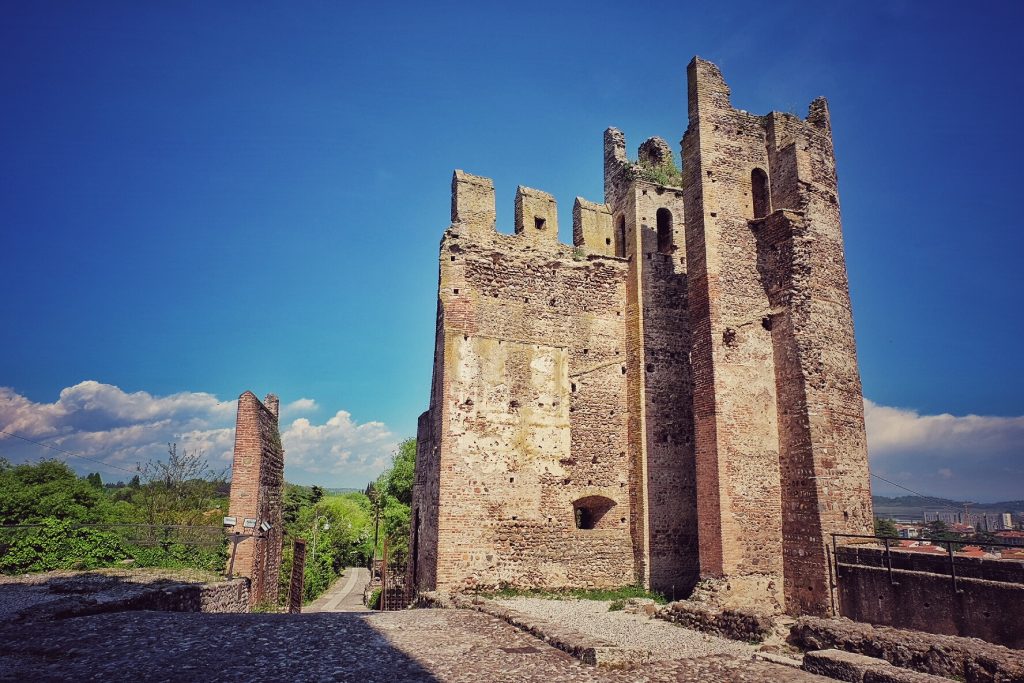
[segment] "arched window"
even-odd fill
[[[601,496],[588,496],[577,500],[573,502],[575,523],[576,528],[583,529],[605,528],[609,525],[604,520],[606,515],[615,505],[614,500]]]
[[[754,218],[760,218],[768,215],[771,211],[771,204],[768,177],[765,171],[759,168],[754,168],[751,173],[751,187],[753,203],[753,210]]]
[[[663,254],[671,254],[673,250],[673,219],[671,211],[665,208],[659,208],[656,213],[657,237],[657,247],[659,252]]]
[[[616,220],[615,241],[615,255],[621,257],[626,257],[626,236],[625,219],[623,215],[619,215]]]

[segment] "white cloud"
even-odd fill
[[[176,442],[179,449],[203,451],[215,471],[231,465],[234,440],[234,422],[237,400],[222,401],[206,392],[184,392],[158,397],[144,391],[127,393],[118,387],[89,380],[64,389],[53,403],[37,403],[9,388],[0,387],[0,429],[105,462],[114,467],[105,468],[91,461],[68,456],[0,434],[0,455],[16,462],[52,457],[64,458],[80,472],[100,470],[106,481],[130,478],[137,464],[166,456],[168,443]],[[314,424],[306,417],[281,422],[282,441],[286,452],[286,478],[297,483],[317,483],[327,487],[344,486],[361,487],[384,469],[399,441],[382,422],[355,423],[347,411],[339,411],[323,424]],[[308,414],[321,407],[312,398],[301,398],[282,406],[283,417]]]
[[[286,449],[288,466],[304,472],[308,476],[319,476],[330,479],[346,476],[350,479],[355,476],[359,481],[367,481],[383,470],[390,463],[390,454],[397,448],[398,440],[382,422],[355,423],[347,411],[339,411],[322,425],[315,425],[305,418],[296,419],[286,428],[282,430],[282,440]]]
[[[282,417],[287,416],[308,414],[319,409],[319,406],[314,399],[306,398],[300,398],[282,407],[281,412]]]
[[[871,472],[906,487],[895,487],[877,478],[872,483],[874,491],[886,495],[907,495],[907,488],[928,495],[958,500],[997,501],[1024,498],[1024,416],[1011,417],[970,415],[956,416],[950,414],[924,415],[915,410],[882,406],[865,399],[865,413]]]
[[[864,399],[869,450],[874,457],[909,451],[926,450],[932,453],[957,453],[969,458],[973,454],[983,454],[1024,444],[1024,416],[1012,417],[984,416],[975,415],[955,416],[947,413],[936,415],[921,415],[915,410],[882,406]]]

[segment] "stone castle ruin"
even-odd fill
[[[689,123],[682,138],[682,174],[666,141],[655,137],[641,144],[636,162],[628,159],[624,134],[612,127],[604,133],[604,202],[574,201],[572,246],[559,243],[556,201],[546,192],[519,186],[515,199],[515,235],[497,233],[493,181],[456,170],[452,183],[452,224],[442,236],[434,368],[429,409],[420,418],[411,538],[412,578],[419,589],[462,590],[493,587],[610,587],[636,583],[683,598],[699,583],[725,605],[746,605],[797,613],[825,613],[831,606],[828,551],[831,533],[872,533],[872,515],[862,399],[843,246],[829,113],[825,99],[812,101],[807,119],[777,111],[761,117],[731,107],[729,89],[715,64],[696,58],[687,66]]]

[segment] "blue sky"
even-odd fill
[[[929,494],[989,500],[1024,497],[1024,392],[1021,176],[1017,163],[1024,150],[1019,123],[1024,62],[1018,34],[1024,15],[1021,3],[577,3],[385,3],[60,3],[0,3],[0,287],[0,428],[124,464],[150,457],[168,437],[223,457],[230,445],[231,401],[245,389],[277,392],[288,409],[284,443],[297,458],[291,479],[358,486],[382,466],[397,439],[414,434],[416,416],[426,407],[431,369],[438,241],[448,222],[450,171],[460,168],[496,179],[500,230],[510,231],[516,184],[552,191],[559,201],[563,241],[570,241],[572,198],[601,199],[601,134],[611,124],[625,131],[630,149],[654,134],[676,146],[685,127],[685,65],[695,53],[719,64],[732,88],[734,105],[760,114],[775,109],[804,114],[811,98],[826,95],[832,111],[851,287],[875,471]],[[0,452],[17,461],[46,453],[5,438]]]

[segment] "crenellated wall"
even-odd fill
[[[622,585],[632,582],[632,552],[628,532],[629,506],[622,371],[624,348],[621,319],[625,267],[620,259],[595,256],[581,258],[572,248],[558,243],[554,199],[545,193],[520,187],[516,201],[516,235],[468,227],[457,219],[442,239],[434,394],[431,408],[421,421],[419,452],[429,466],[418,467],[413,514],[422,520],[416,572],[419,584],[464,588],[528,583],[541,586]],[[596,496],[613,503],[593,529],[576,529],[574,502]],[[434,514],[436,508],[436,539],[422,528]],[[466,174],[456,173],[456,196],[465,196],[458,186]]]

